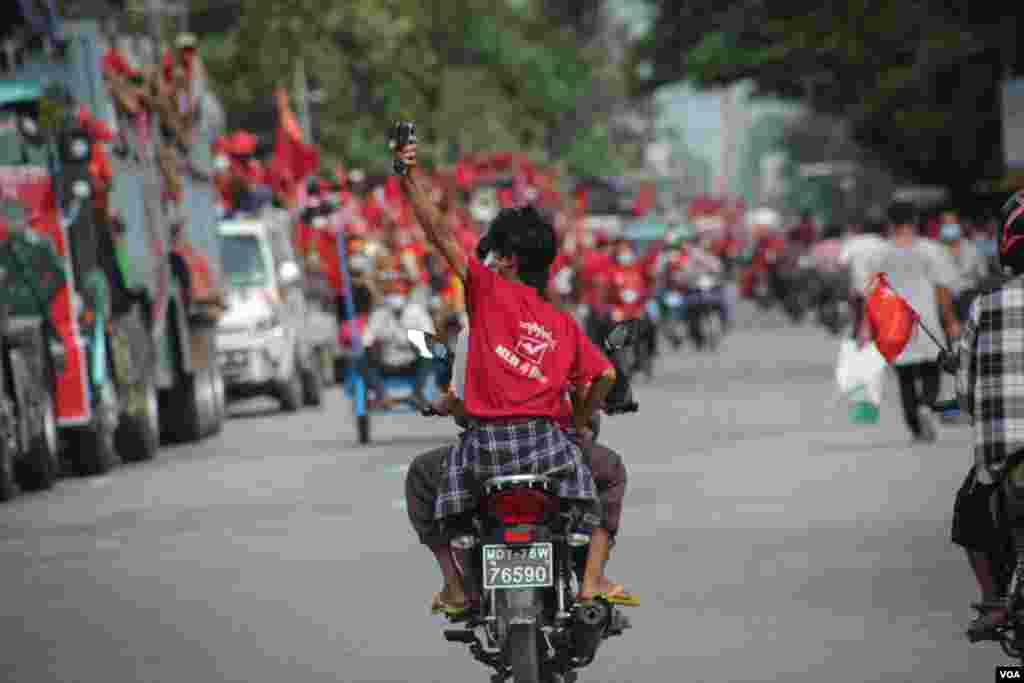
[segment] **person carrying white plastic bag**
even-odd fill
[[[868,343],[859,346],[855,340],[846,339],[841,342],[836,371],[836,380],[840,393],[850,404],[850,421],[856,424],[874,424],[878,422],[884,382],[884,374],[887,363],[874,344]]]

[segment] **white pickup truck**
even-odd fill
[[[305,278],[291,243],[291,219],[286,211],[266,210],[257,215],[237,217],[222,222],[218,227],[224,272],[228,287],[227,310],[218,327],[218,344],[221,368],[228,398],[237,399],[266,395],[277,398],[286,412],[296,411],[303,405],[321,405],[323,386],[333,380],[333,360],[337,352],[337,334],[334,316],[323,310],[305,290]]]

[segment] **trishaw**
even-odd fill
[[[356,419],[358,442],[363,445],[371,442],[371,430],[370,423],[372,414],[420,414],[419,409],[414,406],[411,401],[384,408],[372,408],[368,396],[368,387],[365,378],[359,370],[367,361],[367,350],[363,347],[361,331],[357,322],[358,318],[348,261],[347,242],[344,222],[340,220],[337,224],[338,233],[337,246],[341,274],[342,310],[341,327],[349,326],[351,331],[349,342],[340,344],[340,352],[345,358],[343,365],[343,389],[346,396],[352,401],[353,413]],[[388,398],[403,399],[411,397],[415,381],[410,377],[385,377],[381,381]],[[440,394],[435,372],[430,372],[422,393],[428,401],[433,401]]]

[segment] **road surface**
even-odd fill
[[[952,498],[969,462],[966,428],[944,428],[936,446],[911,446],[899,418],[891,379],[879,426],[852,426],[835,398],[832,381],[836,343],[818,329],[786,327],[770,316],[733,334],[716,356],[681,352],[663,360],[653,382],[637,386],[642,413],[605,421],[605,441],[626,454],[630,478],[622,534],[609,572],[642,594],[633,629],[604,647],[582,681],[843,683],[992,680],[994,665],[1008,662],[996,646],[969,646],[961,635],[976,593],[963,557],[947,540]],[[441,619],[427,615],[427,603],[440,582],[429,553],[416,544],[405,517],[402,495],[405,466],[415,454],[447,441],[455,428],[445,421],[406,416],[376,419],[374,446],[358,447],[346,402],[335,387],[322,409],[281,416],[269,400],[237,405],[222,435],[201,445],[163,449],[155,462],[119,468],[107,477],[63,481],[50,493],[24,496],[0,508],[1,680],[15,682],[265,683],[487,681],[489,673],[459,645],[443,642]]]

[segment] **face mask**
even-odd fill
[[[940,235],[941,240],[952,241],[960,239],[962,234],[961,225],[954,223],[942,224]]]
[[[406,297],[401,294],[390,294],[385,297],[385,302],[387,306],[396,311],[402,309],[406,302]]]
[[[227,156],[221,155],[217,155],[214,160],[214,164],[215,170],[222,172],[228,170],[230,166],[230,162]]]
[[[630,253],[620,253],[617,257],[617,262],[621,265],[627,266],[633,264],[635,261],[635,256]]]
[[[495,270],[496,266],[496,257],[493,251],[487,253],[487,255],[483,263],[484,266],[491,270]]]

